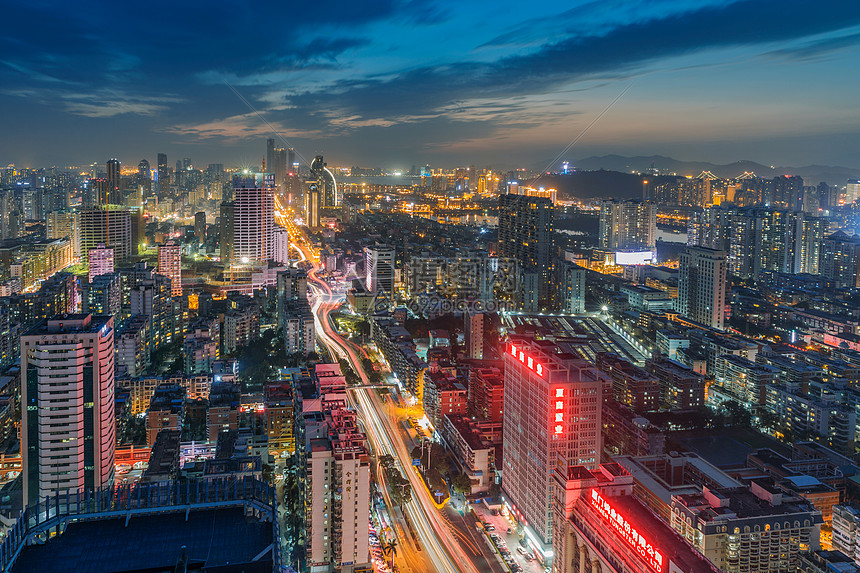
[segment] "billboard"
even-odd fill
[[[651,264],[655,257],[655,253],[652,251],[619,251],[615,253],[615,265],[640,265]]]

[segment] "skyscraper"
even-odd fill
[[[595,368],[588,362],[567,353],[558,353],[554,342],[524,338],[512,338],[505,348],[502,489],[504,499],[519,521],[532,529],[541,543],[548,547],[552,542],[552,472],[558,466],[582,465],[590,469],[598,468],[601,452],[601,429],[602,383]]]
[[[340,199],[336,181],[332,172],[328,169],[326,164],[322,155],[316,155],[311,165],[311,180],[315,181],[321,196],[321,207],[326,208],[332,208],[340,205]]]
[[[234,237],[234,224],[235,206],[233,202],[224,202],[220,205],[219,228],[219,240],[220,258],[222,262],[230,263],[233,259],[234,253],[233,243]]]
[[[653,203],[637,201],[621,201],[609,200],[601,202],[601,207],[599,219],[599,240],[600,248],[611,251],[630,250],[654,250],[656,245],[656,209]]]
[[[200,244],[204,243],[206,240],[206,211],[195,212],[194,234]]]
[[[101,243],[94,248],[88,249],[88,282],[92,283],[95,277],[106,274],[110,274],[114,272],[114,249],[105,245]]]
[[[105,198],[106,204],[119,205],[123,203],[122,199],[121,184],[121,165],[119,160],[114,158],[107,161],[106,165],[107,179],[107,194]]]
[[[170,173],[167,161],[167,155],[163,153],[157,153],[157,168],[158,190],[161,193],[168,191],[170,187]]]
[[[38,324],[21,337],[21,396],[23,415],[21,435],[24,504],[32,503],[45,496],[70,490],[93,489],[114,483],[115,428],[114,389],[114,330],[112,317],[78,314],[56,316]]]
[[[394,287],[394,277],[395,251],[393,247],[386,245],[365,246],[366,270],[366,287],[368,291],[373,293],[384,292],[390,295],[393,291]]]
[[[306,226],[312,229],[317,229],[320,225],[320,219],[321,195],[320,188],[316,180],[309,180],[306,185],[304,199],[304,216]]]
[[[233,178],[234,196],[233,262],[237,263],[262,262],[272,259],[274,254],[273,232],[274,228],[274,175],[269,173],[256,173],[258,174],[238,175]]]
[[[727,256],[725,252],[701,247],[687,247],[680,256],[679,271],[679,295],[677,301],[677,311],[689,319],[720,330],[724,327]]]
[[[521,287],[530,291],[536,281],[538,303],[544,309],[550,302],[550,285],[552,262],[553,204],[549,198],[510,194],[506,194],[499,197],[499,256],[516,260],[522,268],[524,275],[532,274],[537,280]],[[533,293],[520,293],[520,300],[533,299]]]
[[[164,245],[158,246],[158,273],[169,278],[171,282],[171,296],[182,296],[181,265],[181,246],[169,241]]]

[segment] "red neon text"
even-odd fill
[[[621,538],[633,548],[634,552],[657,572],[661,572],[663,564],[663,555],[651,545],[643,535],[639,532],[618,512],[599,494],[597,490],[593,489],[591,495],[591,503],[605,520],[611,524]]]
[[[520,362],[524,364],[531,370],[536,372],[539,376],[543,377],[544,373],[544,367],[532,357],[525,354],[523,350],[517,348],[515,345],[511,344],[510,351],[511,356],[518,358]]]

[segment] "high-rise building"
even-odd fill
[[[24,504],[30,504],[53,494],[112,485],[114,479],[115,421],[114,329],[112,316],[72,315],[55,316],[36,325],[21,337],[21,397],[23,416],[21,427],[21,440]]]
[[[69,238],[71,243],[74,257],[78,257],[81,253],[80,248],[79,217],[77,211],[53,211],[48,213],[46,218],[47,234],[47,238],[52,239]]]
[[[263,262],[272,259],[274,252],[273,232],[274,228],[274,175],[269,173],[259,173],[255,174],[233,176],[234,193],[233,263]]]
[[[111,206],[103,208],[85,208],[79,213],[80,231],[80,248],[82,252],[87,252],[99,244],[103,244],[114,248],[115,263],[124,261],[137,252],[134,242],[132,212],[128,209]]]
[[[347,408],[345,380],[337,364],[317,364],[313,374],[314,384],[296,384],[297,451],[302,462],[300,472],[306,486],[303,490],[304,500],[307,561],[312,572],[336,571],[347,573],[364,570],[370,561],[368,527],[370,515],[370,482],[369,459],[365,445],[366,438],[358,426],[356,410]]]
[[[557,307],[561,312],[575,314],[584,312],[586,273],[585,268],[569,261],[557,261],[555,268],[555,280]]]
[[[798,176],[791,176],[785,175],[773,179],[771,183],[772,188],[770,201],[768,206],[778,208],[787,209],[791,211],[802,211],[803,207],[804,191],[803,179]]]
[[[552,543],[552,472],[559,465],[581,465],[593,470],[599,466],[601,451],[601,422],[602,382],[596,369],[589,363],[571,354],[557,353],[553,342],[514,338],[506,345],[504,374],[503,467],[502,491],[505,501],[521,523],[532,529],[541,544],[548,546]]]
[[[388,245],[376,245],[365,247],[366,269],[366,285],[367,291],[372,293],[383,292],[391,294],[394,288],[395,262],[395,252],[394,248]]]
[[[107,194],[105,198],[105,203],[112,205],[123,205],[123,200],[121,186],[121,165],[120,161],[114,158],[107,161],[106,165],[107,179]]]
[[[468,310],[464,313],[464,332],[466,351],[467,357],[471,359],[483,359],[484,351],[484,336],[485,322],[487,317],[485,313],[481,312],[473,312]]]
[[[200,244],[204,243],[206,240],[206,211],[195,212],[194,234]]]
[[[220,206],[219,229],[219,240],[220,258],[223,263],[231,263],[234,257],[234,243],[235,211],[235,206],[233,202],[223,202]]]
[[[171,296],[182,296],[181,263],[181,246],[169,241],[164,245],[158,246],[158,273],[169,278],[171,282]]]
[[[321,208],[332,208],[340,205],[340,198],[337,183],[332,172],[327,167],[322,155],[317,155],[314,159],[310,167],[311,171],[311,180],[316,182],[319,191],[321,196]]]
[[[523,271],[523,275],[530,273],[537,277],[536,283],[522,284],[518,295],[521,301],[537,299],[541,308],[549,305],[552,264],[553,226],[553,203],[549,198],[510,194],[506,194],[499,197],[499,256],[517,261]],[[524,292],[531,289],[537,287],[537,297],[531,292]]]
[[[88,280],[91,284],[95,277],[105,274],[110,274],[114,272],[114,251],[113,247],[107,247],[105,244],[101,243],[94,248],[89,249],[88,254]]]
[[[86,181],[83,192],[82,203],[83,207],[99,207],[107,204],[109,195],[109,184],[107,179],[103,178],[93,178]]]
[[[653,203],[637,201],[622,201],[608,200],[601,203],[599,222],[599,248],[611,251],[628,250],[653,250],[656,246],[656,208]]]
[[[860,180],[856,179],[852,179],[847,181],[846,187],[846,191],[844,204],[850,205],[856,201],[860,196]]]
[[[158,189],[160,193],[166,193],[170,187],[170,172],[167,161],[167,155],[163,153],[157,153],[157,171]]]
[[[852,288],[860,286],[860,235],[849,236],[841,230],[824,239],[821,246],[820,265],[820,271],[822,275],[835,281],[838,286]]]
[[[304,213],[305,225],[314,230],[320,226],[321,188],[316,180],[311,180],[306,183],[304,195]]]
[[[727,268],[725,251],[719,251],[702,247],[687,247],[680,256],[679,271],[679,295],[677,301],[677,311],[689,319],[721,330],[724,326],[726,277]]]

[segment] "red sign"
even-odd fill
[[[622,514],[612,507],[610,503],[601,496],[596,489],[592,489],[591,498],[591,503],[605,520],[611,524],[621,538],[632,548],[634,552],[657,572],[661,572],[663,567],[663,557],[659,550],[655,549],[649,541],[626,520]]]
[[[511,356],[518,358],[520,362],[524,364],[531,370],[543,378],[544,372],[544,367],[532,357],[525,354],[523,350],[519,349],[514,344],[510,344],[510,352]]]

